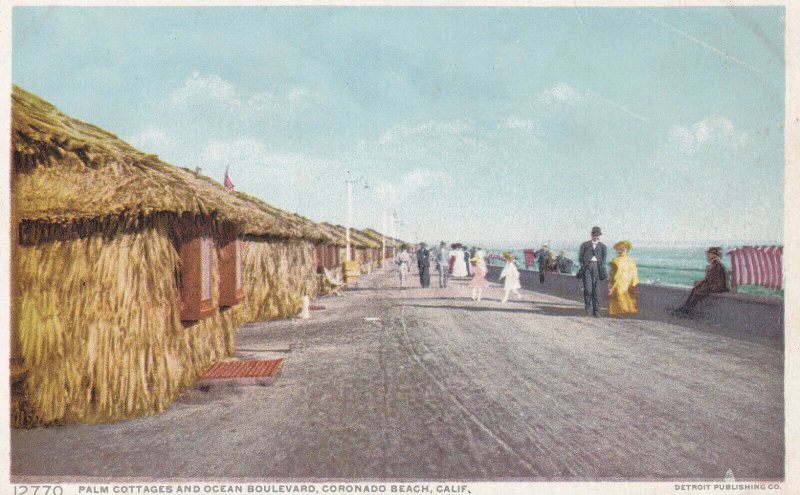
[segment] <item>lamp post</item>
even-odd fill
[[[398,222],[397,217],[398,215],[396,209],[392,214],[390,218],[390,234],[392,238],[392,254],[393,258],[397,256],[396,251],[396,238],[397,240],[396,223]]]
[[[387,216],[385,210],[382,213],[382,229],[381,233],[382,237],[382,248],[381,261],[380,266],[385,268],[386,252],[386,238],[385,234],[387,226]]]
[[[353,200],[352,196],[353,192],[353,185],[363,180],[361,177],[354,179],[347,178],[345,181],[347,185],[347,210],[346,233],[346,261],[352,261],[351,235]],[[364,189],[369,189],[369,185],[365,182]],[[348,177],[350,173],[348,170]]]
[[[352,221],[352,182],[349,180],[347,180],[347,208],[346,231],[346,261],[352,261],[351,244],[351,236],[350,232]]]

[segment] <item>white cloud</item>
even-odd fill
[[[309,95],[309,91],[305,88],[300,87],[296,87],[289,91],[287,96],[287,100],[291,102],[296,102],[301,100]]]
[[[448,176],[444,172],[418,168],[410,172],[404,176],[401,182],[403,188],[407,190],[410,194],[414,194],[426,187],[436,184],[441,181],[446,180]]]
[[[238,119],[244,119],[281,116],[286,117],[296,111],[296,106],[307,100],[312,93],[307,88],[295,87],[288,91],[284,97],[279,97],[268,91],[259,92],[248,95],[243,95],[239,93],[233,84],[216,74],[204,74],[196,71],[169,96],[169,103],[176,109],[198,108],[202,110],[213,107],[224,112],[223,115]]]
[[[212,141],[205,146],[199,156],[199,164],[211,173],[222,172],[225,168],[230,167],[231,174],[256,181],[273,181],[277,180],[286,184],[291,183],[302,183],[313,181],[315,177],[331,173],[336,168],[333,163],[318,159],[308,157],[301,153],[276,151],[268,149],[264,143],[254,138],[244,138],[232,141]]]
[[[195,101],[200,100],[211,100],[226,103],[241,104],[235,97],[235,92],[232,84],[215,74],[211,74],[205,75],[195,71],[172,95],[170,100],[173,104],[178,105],[190,104]]]
[[[157,127],[148,127],[139,134],[133,137],[129,140],[132,145],[143,152],[154,153],[163,153],[169,150],[175,144],[175,140],[161,128]]]
[[[609,99],[604,96],[590,90],[585,92],[577,91],[567,83],[561,82],[551,88],[543,91],[536,98],[537,102],[548,104],[561,103],[573,106],[583,103],[589,105],[609,105],[643,122],[650,123],[649,119],[631,110],[623,105]]]
[[[525,119],[517,117],[512,116],[497,125],[498,129],[520,130],[523,131],[534,131],[536,127],[536,123],[530,119]]]
[[[470,126],[465,121],[460,121],[440,122],[430,122],[413,126],[399,125],[388,130],[380,137],[379,142],[382,144],[388,144],[404,138],[415,136],[432,137],[447,135],[457,135],[467,130]]]
[[[406,199],[414,196],[430,188],[439,187],[444,182],[448,181],[448,174],[442,171],[428,169],[426,168],[418,168],[409,172],[403,176],[396,182],[382,181],[377,183],[373,188],[374,194],[383,201],[399,203]]]
[[[266,153],[265,146],[260,142],[254,139],[249,138],[245,138],[230,142],[213,141],[208,144],[201,153],[200,158],[202,164],[213,166],[229,166],[234,163],[238,166],[249,167],[260,166],[263,162]]]
[[[669,143],[685,154],[690,155],[704,149],[723,148],[736,148],[746,143],[747,139],[747,133],[736,130],[732,122],[725,117],[710,117],[689,126],[674,126],[671,130],[669,136]]]
[[[537,99],[544,102],[559,102],[571,104],[579,103],[585,99],[585,95],[578,92],[566,83],[562,82],[555,85],[555,86],[540,93]]]

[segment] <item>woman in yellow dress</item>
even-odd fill
[[[618,241],[613,247],[619,255],[610,262],[609,279],[609,301],[608,312],[609,316],[621,316],[627,314],[634,314],[638,312],[637,301],[637,287],[639,282],[635,260],[628,255],[632,246],[629,240]]]

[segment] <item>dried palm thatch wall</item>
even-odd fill
[[[295,315],[301,310],[304,295],[314,298],[318,295],[320,283],[314,260],[314,243],[304,240],[289,240],[267,239],[248,236],[243,244],[243,269],[245,290],[245,301],[241,309],[244,321],[254,321],[288,317]]]
[[[17,269],[14,282],[14,296],[18,317],[12,326],[12,359],[16,366],[12,378],[12,426],[24,427],[65,422],[99,422],[132,417],[161,411],[209,365],[234,351],[234,331],[241,318],[233,311],[220,312],[209,318],[189,324],[180,321],[179,295],[175,275],[180,263],[173,226],[177,224],[174,215],[161,214],[126,223],[113,219],[103,222],[85,222],[67,227],[37,222],[24,222],[20,227]],[[218,251],[212,255],[212,292],[216,301]]]

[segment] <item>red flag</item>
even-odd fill
[[[228,174],[228,169],[226,168],[224,176],[223,184],[227,189],[234,190],[234,185],[230,178]]]

